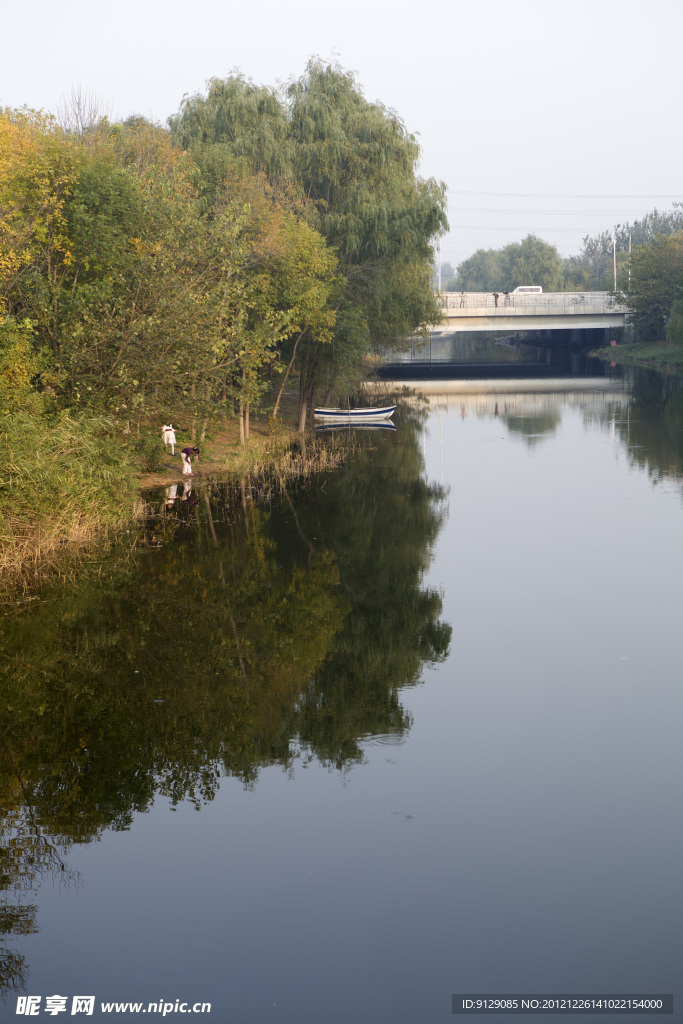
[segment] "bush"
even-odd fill
[[[683,344],[683,299],[679,298],[673,302],[668,321],[666,330],[667,342],[674,344]]]
[[[111,421],[100,417],[71,418],[67,413],[52,418],[24,412],[0,417],[0,448],[4,452],[0,472],[0,544],[15,543],[17,539],[30,537],[35,530],[64,537],[82,524],[95,522],[103,526],[119,521],[130,511],[130,469]]]
[[[134,469],[146,472],[156,472],[165,468],[165,449],[158,432],[153,435],[142,433],[131,445],[133,452]]]

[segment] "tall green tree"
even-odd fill
[[[502,249],[501,255],[502,269],[506,289],[511,290],[521,285],[541,285],[545,291],[558,291],[562,284],[562,264],[556,247],[531,234],[519,243],[512,243]]]
[[[272,178],[292,176],[295,159],[295,155],[287,109],[276,89],[265,86],[256,86],[238,73],[225,79],[213,78],[209,81],[206,97],[200,94],[184,97],[177,114],[169,118],[169,127],[176,144],[210,166],[211,158],[220,165],[222,156],[254,173],[263,172]]]
[[[668,236],[683,230],[683,209],[680,203],[674,203],[672,211],[661,211],[654,209],[632,223],[627,222],[593,235],[586,235],[583,239],[582,247],[578,255],[570,257],[564,261],[565,287],[569,290],[614,290],[613,258],[616,250],[617,274],[617,287],[621,284],[622,271],[626,270],[626,261],[633,247],[649,244],[660,236]]]
[[[683,298],[683,231],[669,236],[659,236],[649,243],[635,248],[629,262],[630,270],[630,289],[621,296],[629,308],[631,321],[642,340],[657,340],[664,336],[674,302]]]
[[[314,224],[337,252],[346,281],[346,298],[356,309],[355,325],[364,334],[363,343],[367,351],[401,343],[422,326],[439,321],[440,314],[431,288],[430,270],[433,259],[433,238],[448,227],[445,214],[445,187],[433,179],[423,180],[416,174],[420,148],[396,113],[377,103],[368,103],[353,76],[336,65],[311,60],[303,76],[288,88],[292,134],[296,144],[297,172],[306,196],[313,202]]]
[[[236,404],[244,434],[248,434],[249,410],[264,394],[263,368],[277,360],[288,340],[304,331],[325,341],[335,317],[328,290],[336,267],[335,256],[315,229],[304,222],[265,177],[223,160],[220,181],[211,201],[194,162],[171,145],[169,133],[138,117],[118,125],[100,124],[72,137],[44,118],[15,115],[0,118],[0,302],[10,315],[2,346],[6,398],[28,372],[26,342],[17,348],[15,325],[29,323],[30,347],[50,353],[53,383],[60,383],[62,402],[116,412],[129,419],[170,408],[205,419]]]
[[[673,300],[666,328],[667,341],[677,345],[683,345],[683,295]]]
[[[595,290],[599,289],[607,271],[612,266],[613,246],[612,237],[607,230],[596,236],[584,236],[582,247],[579,258],[582,265],[588,273],[591,285]]]
[[[502,283],[503,279],[500,250],[488,249],[489,250],[480,249],[458,266],[454,289],[475,292],[484,291],[502,290]]]
[[[674,202],[672,210],[668,211],[661,211],[656,208],[646,214],[632,223],[627,222],[616,229],[615,234],[617,252],[623,251],[628,252],[630,247],[646,244],[654,240],[657,236],[674,234],[683,230],[683,204]]]
[[[425,181],[416,175],[420,147],[395,113],[364,98],[354,76],[335,65],[311,59],[304,74],[279,98],[274,90],[255,86],[240,76],[210,81],[207,96],[187,98],[169,123],[174,140],[191,151],[202,171],[208,196],[220,193],[221,178],[230,166],[266,172],[273,188],[287,189],[289,199],[338,255],[337,275],[343,285],[336,297],[337,325],[329,351],[311,342],[296,353],[300,375],[300,422],[305,424],[306,414],[316,394],[335,386],[334,365],[339,367],[336,384],[348,383],[352,365],[360,377],[363,356],[375,348],[403,342],[410,334],[441,317],[431,287],[432,238],[446,227],[444,186],[432,179]]]
[[[499,250],[479,250],[471,257],[459,265],[455,288],[470,291],[512,290],[519,285],[540,285],[547,291],[558,291],[562,285],[562,263],[556,247],[531,234],[518,243],[512,243]]]

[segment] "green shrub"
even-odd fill
[[[165,448],[159,434],[152,434],[143,433],[131,443],[132,459],[135,463],[134,469],[145,472],[157,472],[165,468]]]
[[[0,540],[6,541],[17,533],[26,534],[37,524],[98,519],[103,525],[120,520],[131,507],[131,470],[111,420],[100,417],[70,417],[67,413],[51,418],[24,412],[0,416],[0,449],[4,453],[0,470]]]
[[[683,299],[679,298],[673,302],[668,321],[666,330],[667,342],[678,345],[683,344]]]

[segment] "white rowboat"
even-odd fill
[[[323,422],[348,424],[377,423],[390,419],[396,409],[396,405],[377,408],[342,409],[338,408],[315,408],[314,413],[314,418]]]

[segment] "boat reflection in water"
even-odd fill
[[[374,423],[360,422],[350,419],[345,422],[325,423],[315,425],[316,432],[334,431],[340,429],[358,429],[362,431],[383,431],[396,431],[396,427],[391,421],[386,421]]]

